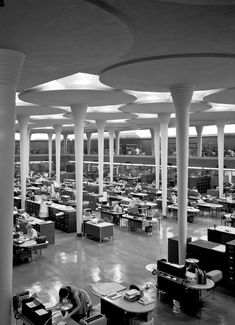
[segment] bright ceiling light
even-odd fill
[[[62,119],[66,119],[66,116],[65,118],[63,114],[59,114],[43,115],[35,115],[31,117],[31,120],[51,120],[58,119],[56,120]]]
[[[235,105],[231,104],[227,104],[215,103],[208,103],[213,107],[205,112],[209,112],[207,113],[212,112],[222,112],[220,111],[232,112],[234,111],[235,113]]]
[[[30,89],[33,90],[43,91],[54,90],[77,89],[81,89],[108,90],[114,89],[103,84],[99,81],[99,76],[97,75],[82,73],[80,73],[80,72],[75,74],[55,80],[36,86]]]
[[[117,109],[122,105],[109,105],[105,106],[95,106],[97,107],[89,106],[87,109],[87,113],[93,113],[97,112],[106,113],[119,113],[120,115],[120,111]]]

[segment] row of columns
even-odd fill
[[[14,145],[15,141],[14,137],[15,119],[15,97],[17,81],[24,59],[24,55],[16,51],[6,50],[0,50],[0,57],[1,72],[0,83],[0,128],[1,132],[0,141],[0,152],[2,153],[0,163],[0,182],[4,185],[4,189],[1,194],[0,199],[1,213],[5,218],[1,225],[0,230],[1,245],[0,246],[0,260],[4,261],[1,268],[0,285],[2,289],[0,300],[0,311],[2,323],[7,324],[11,323],[12,279],[12,251],[13,247],[12,238],[13,221],[12,214],[13,191],[14,181]],[[179,252],[179,264],[184,263],[186,250],[187,222],[187,199],[188,177],[188,143],[189,113],[189,104],[191,100],[193,89],[192,87],[181,88],[179,89],[171,89],[172,96],[176,107],[177,151],[178,194]],[[78,232],[81,232],[82,200],[83,153],[83,139],[84,127],[83,123],[86,111],[86,107],[81,107],[73,106],[72,111],[75,121],[75,137],[76,175],[76,193]],[[28,117],[19,117],[22,146],[21,161],[21,176],[23,183],[26,178],[27,169],[28,139],[27,125]],[[167,152],[166,133],[169,117],[163,116],[161,128],[162,174],[162,180],[166,178],[167,163],[165,156]],[[61,126],[56,126],[56,161],[57,180],[59,183],[60,165],[60,146]],[[223,162],[221,158],[223,155],[223,125],[218,125],[219,167],[223,166]],[[103,123],[97,124],[101,132],[100,138],[102,143]],[[26,184],[22,183],[21,188],[23,197],[26,191]],[[102,167],[99,160],[99,171],[103,179]],[[219,181],[222,181],[222,169],[220,169]],[[100,143],[100,150],[103,154],[103,147]]]

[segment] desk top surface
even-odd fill
[[[139,192],[130,192],[132,193],[129,193],[129,195],[136,196],[144,197],[143,196],[145,197],[149,195],[147,193]]]
[[[233,227],[226,226],[220,225],[222,226],[216,226],[216,228],[212,227],[207,229],[218,231],[221,232],[223,232],[233,234],[235,235],[235,228]]]
[[[128,290],[123,291],[119,293],[119,297],[115,299],[112,299],[107,296],[108,297],[102,297],[100,298],[119,308],[127,312],[138,314],[151,312],[155,308],[156,304],[156,295],[155,290],[152,290],[152,288],[150,288],[143,291],[144,296],[142,298],[143,302],[145,300],[147,301],[149,298],[150,303],[146,304],[146,305],[141,303],[138,301],[134,302],[130,302],[125,299],[124,300],[124,295]]]
[[[87,224],[90,225],[101,228],[103,227],[114,226],[114,224],[112,223],[106,222],[98,223],[94,223],[90,221],[88,221],[87,223],[86,221],[86,226]]]
[[[197,203],[198,206],[212,208],[222,208],[223,206],[224,205],[214,203],[202,202],[204,203],[200,202],[202,203]]]
[[[16,245],[17,247],[24,248],[28,248],[33,247],[37,244],[36,241],[31,239],[27,238],[27,236],[22,236],[17,240],[13,240],[15,246]]]
[[[187,212],[200,212],[200,210],[196,208],[188,206],[187,208]],[[168,208],[178,210],[178,205],[176,204],[172,204],[174,205],[169,205],[167,206]]]

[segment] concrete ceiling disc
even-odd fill
[[[235,111],[226,111],[228,112],[221,110],[222,111],[209,110],[208,111],[199,113],[192,114],[190,115],[190,119],[191,121],[195,120],[208,121],[223,121],[227,123],[234,123],[235,121]]]
[[[100,106],[121,104],[130,102],[135,100],[137,98],[133,96],[118,90],[104,90],[82,89],[66,89],[62,90],[38,91],[27,91],[20,94],[19,98],[24,101],[33,103],[41,105],[62,106],[68,106],[82,104],[80,105],[93,106]]]
[[[209,6],[207,5],[216,6],[220,6],[235,5],[235,1],[233,0],[158,0],[159,2],[172,3],[188,5],[192,5]]]
[[[71,119],[61,118],[57,118],[59,119],[54,118],[50,119],[49,117],[45,119],[34,119],[32,118],[31,117],[30,122],[35,124],[33,125],[36,127],[45,127],[57,125],[74,125],[74,123]]]
[[[120,107],[119,110],[123,112],[130,113],[144,113],[148,114],[169,113],[175,113],[175,107],[174,103],[168,102],[157,102],[155,103],[131,103]],[[196,103],[191,103],[190,108],[190,112],[194,112],[206,110],[210,108],[210,105],[206,103],[200,102]]]
[[[19,115],[31,115],[29,116],[36,115],[44,115],[57,114],[61,114],[65,112],[65,110],[61,108],[52,107],[46,106],[28,105],[18,105],[20,106],[16,106],[16,114]]]
[[[215,123],[215,121],[211,120],[212,121],[208,120],[196,120],[192,119],[192,121],[190,116],[189,124],[190,122],[190,126],[203,126],[214,125]]]
[[[196,90],[204,90],[211,89],[226,88],[235,86],[234,70],[235,66],[235,55],[197,54],[186,54],[184,55],[174,55],[143,58],[133,60],[119,63],[103,70],[100,76],[100,80],[105,84],[115,88],[142,91],[168,91],[172,86],[179,85],[194,85]]]
[[[87,112],[86,115],[85,119],[88,120],[104,120],[102,121],[115,120],[128,119],[135,116],[133,115],[135,114],[122,113],[124,112],[110,113],[106,112],[102,113],[101,111],[99,112]],[[65,116],[68,118],[73,119],[73,114],[71,113],[67,113],[63,116]]]
[[[225,104],[235,104],[235,88],[231,88],[233,89],[225,89],[207,96],[204,97],[204,100],[208,102],[218,103]]]
[[[33,1],[23,0],[19,1],[9,0],[1,10],[0,15],[1,26],[0,35],[1,48],[16,49],[24,53],[26,57],[18,89],[21,90],[86,69],[108,62],[113,58],[117,58],[126,53],[132,44],[132,35],[130,29],[120,17],[115,9],[112,10],[109,5],[94,1],[73,0],[65,1],[52,0],[48,1]]]
[[[157,117],[155,118],[134,118],[130,120],[128,120],[128,124],[133,126],[135,125],[139,127],[144,127],[149,126],[149,127],[153,126],[157,124],[160,124],[158,119]],[[170,126],[174,125],[174,120],[176,119],[170,119],[169,122],[168,126],[170,127]]]

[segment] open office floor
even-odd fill
[[[114,240],[108,240],[100,243],[94,240],[86,238],[79,238],[72,234],[64,233],[56,230],[56,243],[44,250],[42,255],[34,255],[32,262],[14,266],[13,273],[13,294],[29,289],[31,293],[36,291],[42,303],[54,303],[60,286],[66,284],[74,284],[88,291],[95,305],[99,303],[99,299],[91,293],[91,286],[99,282],[110,282],[114,281],[127,284],[143,284],[147,282],[155,282],[156,278],[145,269],[145,265],[154,262],[158,259],[167,257],[167,238],[177,235],[177,223],[175,219],[169,217],[161,220],[161,231],[155,229],[152,236],[139,232],[130,232],[126,229],[115,226],[114,233]],[[157,302],[155,314],[155,324],[159,325],[193,324],[233,325],[235,318],[235,298],[218,286],[215,291],[215,299],[213,300],[211,295],[204,299],[199,309],[193,307],[183,311],[176,301],[170,302],[163,299]],[[194,223],[188,223],[188,235],[195,239],[206,235],[206,229],[214,224],[220,224],[220,218],[199,217],[194,218]],[[14,319],[11,324],[16,324]]]

